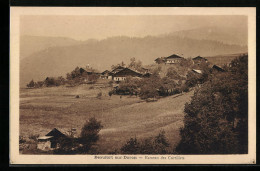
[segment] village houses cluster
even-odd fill
[[[105,79],[109,79],[115,81],[122,81],[127,79],[125,78],[129,76],[137,78],[148,77],[151,75],[151,74],[148,69],[144,68],[139,69],[139,71],[137,71],[130,68],[119,66],[111,71],[106,70],[100,74],[100,78]],[[176,54],[174,54],[167,57],[160,57],[155,59],[155,63],[160,64],[170,65],[175,64],[180,64],[183,60],[187,60],[185,58],[180,56]],[[200,56],[199,56],[192,58],[193,65],[194,64],[199,65],[203,62],[208,63],[208,61],[207,59]],[[223,70],[221,67],[216,65],[212,65],[212,68],[220,71],[224,71]],[[197,69],[193,69],[192,71],[199,74],[202,74],[202,71]]]
[[[48,77],[43,81],[34,82],[33,79],[28,85],[27,83],[27,87],[32,88],[44,87],[55,86],[63,85],[67,83],[70,84],[74,84],[75,82],[84,83],[88,83],[95,82],[95,80],[100,79],[105,79],[112,80],[118,83],[121,81],[124,81],[128,77],[138,78],[139,79],[152,76],[151,75],[151,71],[149,69],[142,67],[138,68],[138,70],[134,68],[122,66],[120,65],[111,70],[112,71],[106,70],[101,73],[97,72],[92,69],[84,68],[78,68],[77,72],[75,70],[69,75],[69,79],[67,74],[67,80],[62,77],[58,77],[56,78],[52,77]],[[183,61],[188,60],[176,54],[174,54],[167,57],[160,57],[155,59],[154,62],[158,64],[173,65],[179,64]],[[207,59],[200,56],[199,56],[192,58],[193,65],[194,64],[199,65],[202,63],[208,63]],[[216,70],[220,71],[224,71],[221,67],[216,65],[212,65],[211,67]],[[193,72],[198,74],[202,74],[202,71],[198,69],[192,69]]]
[[[79,73],[82,75],[95,75],[99,77],[97,78],[112,80],[116,82],[120,82],[126,80],[127,77],[139,78],[140,79],[146,77],[150,77],[151,74],[148,69],[141,67],[138,71],[128,67],[118,66],[111,70],[112,71],[105,70],[104,72],[100,73],[95,72],[86,70],[87,69],[79,68]],[[42,136],[37,139],[38,141],[37,148],[41,150],[46,151],[53,150],[59,148],[59,140],[68,136],[62,133],[57,129],[55,127],[54,129],[44,136]],[[155,59],[155,63],[160,64],[170,65],[179,64],[184,60],[186,60],[186,59],[178,55],[174,54],[173,55],[166,57],[162,57]],[[203,62],[209,63],[207,59],[199,56],[192,58],[193,65],[194,64],[199,65]],[[212,65],[212,68],[218,70],[218,71],[222,71],[224,70],[220,67],[216,65]],[[198,69],[192,69],[193,72],[198,74],[202,74],[202,71]],[[48,77],[45,79],[48,80],[52,78]],[[72,129],[71,134],[73,131]]]

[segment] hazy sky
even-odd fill
[[[79,40],[86,40],[91,38],[98,39],[102,39],[113,36],[121,36],[119,35],[139,37],[149,35],[157,35],[182,30],[192,29],[202,27],[235,27],[238,32],[240,27],[247,27],[247,17],[243,16],[164,16],[100,16],[50,16],[47,15],[43,16],[22,16],[21,18],[20,29],[21,35],[47,36],[62,37],[67,37]]]

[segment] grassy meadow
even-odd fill
[[[38,135],[43,136],[55,127],[64,133],[68,133],[71,128],[76,128],[79,135],[83,126],[87,119],[94,116],[100,121],[104,127],[100,132],[100,139],[97,145],[100,150],[105,154],[120,148],[126,141],[132,137],[136,137],[140,139],[152,136],[156,136],[160,130],[164,130],[173,147],[180,140],[179,133],[179,128],[183,126],[183,119],[184,115],[183,111],[185,103],[190,101],[190,97],[194,94],[191,92],[162,98],[155,102],[146,102],[135,96],[121,96],[116,95],[108,96],[108,92],[112,89],[108,87],[99,88],[92,85],[87,84],[74,87],[68,87],[64,86],[56,87],[33,89],[20,89],[20,136],[27,137],[34,135]],[[102,92],[101,100],[97,98],[97,94]],[[75,98],[78,94],[79,98]]]

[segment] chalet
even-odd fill
[[[142,77],[142,74],[138,72],[132,70],[128,68],[125,68],[121,70],[120,71],[115,73],[115,74],[112,75],[112,79],[115,81],[121,81],[126,80],[126,77],[136,77],[138,78]]]
[[[184,61],[184,58],[175,54],[172,55],[167,57],[162,57],[155,59],[155,62],[158,64],[164,63],[167,64],[175,64],[180,63],[183,59]]]
[[[207,59],[200,56],[198,56],[192,59],[194,64],[198,64],[198,65],[204,62],[206,62],[207,64],[208,60]]]
[[[110,71],[106,70],[103,72],[102,71],[100,78],[105,79],[112,79],[112,75],[111,77],[112,73]]]
[[[54,128],[54,129],[44,136],[38,138],[37,150],[38,149],[46,151],[51,150],[52,150],[56,148],[57,148],[59,143],[58,143],[60,139],[64,138],[68,137],[67,136],[60,132],[58,129]]]
[[[173,64],[180,63],[184,58],[179,56],[175,54],[172,55],[165,58],[165,63],[168,64]]]

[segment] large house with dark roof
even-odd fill
[[[171,55],[167,57],[162,57],[155,59],[155,62],[158,64],[162,63],[169,64],[177,64],[181,62],[183,59],[184,61],[184,58],[178,55],[174,54],[172,55]]]
[[[115,81],[121,81],[126,80],[126,77],[135,77],[139,78],[143,76],[141,73],[134,71],[128,68],[125,68],[121,70],[120,71],[115,73],[112,75],[112,79]]]
[[[173,64],[180,63],[183,59],[184,61],[184,58],[179,56],[175,54],[172,55],[165,58],[165,63],[168,64]]]

